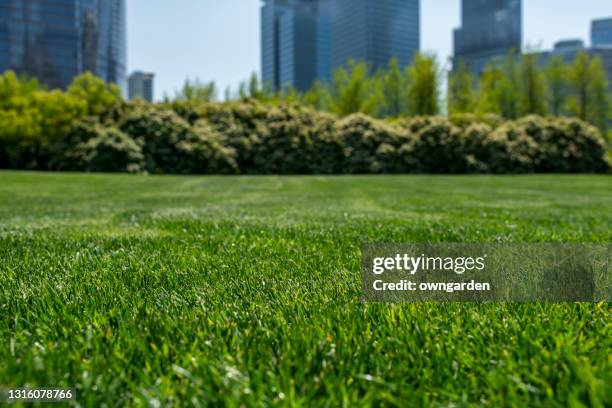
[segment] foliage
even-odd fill
[[[567,83],[548,81],[557,96],[547,103],[545,82],[534,54],[524,55],[517,64],[515,55],[511,54],[506,59],[490,65],[481,77],[479,89],[461,100],[460,95],[472,92],[471,76],[463,64],[451,77],[450,115],[448,119],[431,115],[439,109],[439,69],[434,57],[417,54],[411,66],[402,71],[397,61],[391,61],[391,69],[372,74],[365,63],[352,62],[337,71],[332,84],[318,84],[304,96],[289,87],[274,95],[254,76],[243,87],[243,99],[221,103],[209,102],[209,92],[188,80],[180,97],[157,104],[122,101],[115,88],[88,74],[77,78],[67,91],[41,89],[37,82],[8,72],[0,77],[0,167],[19,169],[68,169],[190,174],[234,174],[393,173],[421,172],[432,173],[604,172],[609,170],[604,141],[596,129],[579,120],[535,117],[506,121],[509,117],[560,108],[563,93],[569,95],[562,105],[565,112],[584,113],[588,122],[606,131],[610,108],[607,84],[600,60],[581,53],[572,65]],[[557,75],[561,72],[559,62],[552,61],[547,69]],[[339,115],[321,112],[326,106]],[[375,119],[376,115],[392,117],[386,121]],[[410,112],[425,114],[410,117]]]
[[[479,79],[478,100],[476,106],[476,112],[480,114],[491,114],[502,115],[502,101],[506,79],[503,71],[499,66],[490,65],[485,70]]]
[[[345,69],[341,68],[335,71],[331,87],[332,102],[331,107],[332,112],[340,116],[346,116],[357,112],[369,114],[374,112],[378,107],[379,97],[376,84],[368,75],[369,69],[368,65],[364,63],[358,63],[351,60]]]
[[[79,101],[84,102],[86,115],[93,116],[97,116],[101,115],[106,111],[121,101],[121,93],[119,88],[113,84],[106,84],[103,80],[89,72],[76,77],[66,91],[67,95]]]
[[[349,174],[382,173],[411,171],[403,167],[401,148],[403,144],[408,142],[407,133],[402,131],[396,126],[372,118],[363,114],[354,114],[337,121],[333,131],[335,138],[341,149],[342,155],[339,167],[340,172]]]
[[[464,60],[460,60],[457,65],[457,68],[449,74],[449,81],[447,97],[448,109],[449,114],[469,113],[475,111],[476,98],[475,91],[475,79]]]
[[[610,106],[608,90],[608,85],[600,57],[596,57],[590,58],[586,52],[580,52],[568,70],[568,82],[571,93],[568,103],[568,110],[570,114],[598,126],[603,133],[607,133],[607,124],[610,118]]]
[[[521,57],[520,76],[521,81],[519,89],[520,93],[519,108],[520,116],[530,115],[528,114],[544,115],[547,113],[546,102],[546,84],[544,76],[539,67],[539,61],[537,55],[533,53],[526,53]]]
[[[409,110],[414,115],[435,115],[439,113],[440,82],[439,80],[440,70],[435,55],[416,54],[412,63],[408,69],[408,88]]]
[[[545,69],[545,76],[547,84],[548,96],[548,109],[551,114],[555,116],[559,116],[565,112],[565,105],[569,90],[568,88],[567,69],[562,56],[553,56],[549,61]]]
[[[125,172],[136,173],[142,170],[143,155],[141,147],[132,139],[116,128],[108,128],[103,129],[99,137],[93,138],[82,144],[77,145],[72,154],[79,157],[83,167],[74,170],[83,170],[91,172]]]
[[[247,99],[251,99],[266,102],[273,102],[278,99],[268,83],[265,84],[260,81],[256,73],[254,71],[247,82],[243,82],[239,85],[238,94],[239,98],[243,100]]]
[[[193,80],[187,79],[180,90],[176,92],[173,101],[179,101],[193,103],[203,103],[215,101],[217,97],[217,90],[214,82],[204,83],[197,79]]]
[[[49,91],[42,89],[36,81],[25,78],[18,78],[13,72],[9,71],[0,76],[0,168],[40,169],[46,167],[50,156],[50,146],[67,133],[74,122],[87,113],[88,102],[57,90]],[[80,83],[89,76],[75,78],[75,83]],[[89,98],[94,101],[95,96]]]
[[[302,97],[302,101],[305,105],[313,108],[320,111],[330,111],[332,102],[330,93],[326,85],[316,80],[313,85]]]
[[[408,115],[408,97],[407,93],[409,89],[408,85],[409,81],[407,75],[403,74],[397,58],[391,58],[388,70],[381,72],[380,85],[382,111],[380,116],[389,117],[398,117]]]
[[[223,173],[234,172],[235,168],[232,150],[221,146],[220,136],[209,126],[205,126],[200,122],[196,126],[192,126],[174,112],[170,110],[157,109],[152,107],[132,112],[118,124],[120,129],[131,137],[142,146],[145,160],[145,171],[152,173],[175,173],[179,174],[215,172]]]

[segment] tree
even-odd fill
[[[520,76],[521,81],[519,107],[520,109],[520,115],[526,115],[531,114],[546,115],[546,85],[544,77],[539,68],[537,55],[533,53],[523,55],[521,59]]]
[[[503,74],[501,78],[500,111],[501,115],[508,119],[515,119],[519,116],[520,110],[519,104],[520,98],[521,81],[520,80],[520,70],[517,62],[518,56],[516,50],[511,50],[505,59],[502,70]]]
[[[307,105],[312,107],[317,110],[324,111],[330,110],[332,102],[330,93],[327,87],[319,81],[315,81],[309,90],[303,95],[302,99],[303,103]]]
[[[562,115],[568,94],[567,70],[563,58],[560,56],[553,56],[549,61],[546,67],[545,72],[548,100],[548,108],[551,114],[555,116],[559,116]]]
[[[121,92],[117,85],[105,83],[102,79],[89,72],[87,72],[73,79],[67,90],[67,94],[85,103],[86,115],[98,116],[105,112],[122,100]]]
[[[575,58],[568,71],[568,81],[571,94],[568,106],[570,113],[578,117],[583,120],[586,120],[593,103],[591,93],[592,84],[590,61],[588,54],[584,52],[580,52]]]
[[[273,102],[278,99],[274,92],[268,84],[262,84],[259,79],[256,73],[254,71],[247,82],[241,82],[239,86],[238,94],[241,99],[253,99],[262,101]]]
[[[350,60],[346,68],[338,68],[334,73],[332,84],[332,111],[341,116],[346,116],[353,113],[360,112],[368,114],[374,114],[379,101],[375,89],[375,84],[368,75],[369,67],[364,63],[360,63]]]
[[[607,125],[610,115],[610,102],[608,92],[608,85],[604,68],[600,57],[598,56],[592,58],[585,52],[581,52],[575,58],[568,71],[568,81],[570,93],[568,107],[568,111],[572,114],[600,128],[604,135],[607,133]]]
[[[205,103],[215,101],[217,98],[217,90],[214,82],[204,83],[197,78],[193,80],[187,79],[180,90],[175,92],[174,101],[180,101],[196,103]]]
[[[599,128],[604,136],[605,138],[607,136],[611,105],[610,102],[610,96],[608,93],[608,84],[605,72],[601,59],[599,56],[592,58],[589,69],[591,81],[591,91],[593,102],[592,104],[593,108],[589,111],[588,119],[591,123]]]
[[[408,98],[411,113],[415,115],[435,115],[439,113],[439,107],[440,85],[439,77],[440,71],[435,55],[419,54],[415,55],[412,63],[407,70],[408,82]]]
[[[114,96],[107,100],[105,92],[106,85],[92,76],[77,78],[76,86],[72,87],[72,93],[66,93],[58,90],[48,91],[40,87],[37,81],[24,77],[18,78],[14,73],[9,71],[0,77],[0,167],[39,169],[45,169],[50,156],[51,146],[67,133],[75,121],[82,116],[105,110],[104,104],[114,103]],[[88,89],[92,94],[84,94]]]
[[[292,86],[286,86],[281,92],[281,98],[283,102],[290,104],[299,104],[301,97],[297,89]]]
[[[475,79],[464,60],[460,60],[456,69],[450,73],[447,98],[449,114],[466,113],[474,112],[475,108],[476,98],[474,94],[474,89]]]
[[[407,101],[406,90],[407,86],[405,78],[402,74],[398,59],[394,57],[390,60],[388,70],[381,73],[380,84],[380,89],[382,100],[382,107],[381,112],[383,116],[394,117],[398,117],[407,113]]]
[[[478,113],[484,114],[491,113],[501,115],[502,113],[502,96],[505,78],[502,69],[498,66],[491,64],[485,70],[482,74],[479,82],[478,99],[476,109]]]

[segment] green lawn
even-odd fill
[[[360,302],[360,243],[365,242],[585,242],[608,243],[612,241],[612,178],[608,176],[520,176],[492,177],[375,176],[353,177],[172,177],[20,173],[0,172],[0,386],[73,386],[82,405],[101,406],[160,404],[251,406],[289,405],[510,406],[608,406],[612,403],[611,310],[609,304],[364,304]]]

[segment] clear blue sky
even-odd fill
[[[226,86],[236,87],[239,81],[247,78],[251,72],[260,70],[259,0],[128,0],[128,66],[130,71],[138,69],[156,73],[156,99],[161,98],[165,92],[171,94],[188,78],[198,78],[203,81],[215,81],[219,87],[221,97]],[[612,0],[523,0],[524,26],[524,41],[526,45],[543,49],[550,48],[557,40],[565,38],[581,38],[590,43],[590,19],[612,16]],[[422,9],[421,22],[421,50],[435,51],[444,63],[452,53],[452,29],[460,25],[460,0],[421,0]]]

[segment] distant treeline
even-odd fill
[[[341,116],[361,112],[377,118],[392,118],[460,113],[495,114],[509,120],[516,119],[530,114],[577,117],[596,126],[606,135],[612,118],[612,101],[604,68],[600,56],[591,56],[585,52],[578,53],[573,61],[568,65],[560,55],[541,62],[537,53],[518,54],[511,52],[505,58],[491,63],[479,78],[474,77],[465,63],[459,61],[457,69],[449,74],[445,94],[442,88],[444,73],[435,57],[427,54],[417,54],[409,67],[401,69],[396,59],[390,60],[389,69],[372,72],[365,63],[349,62],[346,67],[336,70],[330,84],[316,82],[308,92],[300,93],[290,87],[276,94],[265,86],[261,86],[255,74],[250,81],[241,84],[236,91],[225,90],[225,99],[237,100],[250,98],[272,103],[302,104]],[[188,81],[180,92],[173,98],[167,97],[167,101],[177,98],[187,100],[214,101],[217,94],[214,82],[203,84],[196,81]]]
[[[203,89],[189,84],[174,99],[158,104],[123,101],[118,89],[89,74],[78,77],[66,91],[44,90],[34,80],[20,79],[10,72],[0,76],[0,168],[47,170],[185,174],[336,174],[385,173],[454,173],[610,172],[606,143],[597,128],[577,118],[529,116],[509,121],[496,114],[455,113],[448,117],[432,116],[400,116],[393,119],[377,119],[363,113],[336,114],[319,111],[292,100],[249,98],[221,103],[204,101],[189,92],[200,93]],[[261,92],[261,87],[254,87],[249,92]]]

